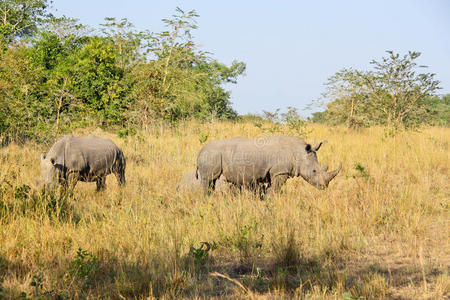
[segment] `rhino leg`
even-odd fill
[[[213,191],[215,190],[216,182],[220,176],[221,174],[221,170],[220,168],[216,168],[216,170],[215,170],[209,174],[209,176],[201,177],[201,184],[203,191],[205,194],[209,194]]]
[[[241,192],[243,187],[248,191],[253,193],[257,196],[262,200],[266,194],[267,192],[267,187],[265,183],[263,182],[252,182],[252,183],[248,185],[238,186]]]
[[[71,173],[67,176],[67,180],[66,180],[64,185],[63,185],[66,190],[73,191],[76,185],[79,180],[79,174],[77,173]]]
[[[259,196],[260,200],[263,200],[267,192],[267,188],[265,184],[263,183],[259,183],[255,186],[255,190],[254,191],[257,196]]]
[[[284,183],[287,181],[288,177],[288,175],[282,174],[278,175],[275,175],[275,176],[271,178],[271,182],[269,187],[268,190],[269,193],[272,194],[279,191]]]
[[[125,174],[124,170],[122,170],[119,172],[114,173],[118,182],[118,184],[122,186],[123,185],[125,185]]]
[[[106,187],[106,176],[102,176],[97,179],[96,178],[97,191],[100,191],[105,189]]]
[[[215,190],[215,186],[216,180],[211,180],[211,181],[207,179],[201,179],[201,185],[204,193],[206,194],[210,194],[211,192]]]

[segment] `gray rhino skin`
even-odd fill
[[[54,188],[59,182],[65,189],[70,185],[73,189],[78,181],[89,182],[97,182],[97,190],[104,189],[107,175],[112,173],[116,175],[119,185],[125,185],[125,171],[126,163],[124,155],[121,149],[113,142],[110,139],[93,136],[85,137],[80,137],[64,136],[53,145],[48,152],[41,154],[41,176],[38,185],[49,188]]]
[[[197,178],[196,177],[196,171],[194,170],[184,174],[177,186],[177,191],[180,192],[192,191],[201,189],[201,180]],[[215,187],[217,191],[221,191],[222,192],[226,191],[231,188],[231,184],[227,182],[224,176],[220,176],[216,181],[216,183]]]
[[[251,139],[240,137],[213,141],[206,145],[200,150],[197,161],[197,178],[200,178],[202,187],[206,194],[210,189],[214,190],[216,180],[222,175],[229,181],[237,185],[252,188],[266,184],[269,192],[278,191],[288,178],[300,176],[312,185],[319,189],[325,189],[331,180],[338,174],[342,166],[331,172],[327,172],[328,166],[321,167],[318,162],[316,153],[323,143],[321,141],[314,149],[301,138],[278,135],[260,139]]]

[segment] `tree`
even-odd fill
[[[311,114],[312,116],[307,119],[309,122],[323,124],[328,123],[327,120],[327,112],[325,111],[318,111],[320,112],[315,112]]]
[[[47,1],[17,0],[0,1],[0,13],[4,13],[3,34],[0,39],[0,138],[5,137],[22,140],[30,138],[37,140],[69,131],[75,127],[98,125],[104,126],[132,124],[139,125],[162,119],[174,122],[187,118],[209,119],[214,118],[233,118],[237,115],[231,107],[229,99],[231,93],[223,88],[223,83],[236,83],[237,79],[245,70],[245,63],[234,61],[229,67],[212,58],[210,54],[199,50],[192,38],[191,31],[196,28],[195,19],[197,15],[195,11],[185,12],[178,8],[173,18],[164,20],[168,29],[160,33],[136,32],[131,24],[126,19],[118,20],[108,17],[102,28],[102,34],[95,34],[77,21],[66,17],[58,18],[50,17],[45,11]],[[25,43],[13,43],[14,39],[30,35]]]
[[[327,83],[328,89],[324,96],[329,99],[334,99],[327,107],[327,116],[331,123],[344,123],[350,128],[370,125],[369,124],[375,120],[373,115],[369,118],[364,112],[369,100],[370,92],[366,84],[366,79],[371,75],[367,72],[363,73],[363,72],[351,69],[345,69],[345,68],[330,77]]]
[[[33,42],[33,46],[29,51],[33,64],[41,70],[41,82],[39,88],[39,101],[49,103],[52,107],[52,116],[48,119],[48,123],[54,124],[55,132],[59,131],[62,119],[70,119],[72,122],[76,120],[75,116],[76,112],[75,106],[80,103],[74,94],[74,86],[75,80],[74,72],[75,64],[74,57],[88,39],[80,35],[76,35],[75,27],[80,28],[69,19],[63,19],[61,23],[56,24],[54,19],[50,30],[42,31]]]
[[[119,21],[114,18],[109,17],[105,19],[107,23],[101,24],[103,35],[111,40],[117,49],[117,64],[122,69],[134,67],[134,64],[141,62],[143,58],[142,51],[142,45],[143,37],[147,37],[149,33],[143,32],[134,32],[134,25],[124,18]]]
[[[383,58],[381,62],[374,61],[370,62],[375,66],[375,70],[371,76],[365,77],[371,95],[374,99],[375,108],[383,112],[383,116],[386,122],[389,127],[396,127],[403,126],[408,127],[416,125],[421,122],[422,118],[426,118],[427,113],[425,99],[435,93],[439,87],[439,81],[434,79],[435,74],[429,73],[424,73],[416,74],[416,69],[421,68],[426,68],[426,66],[418,66],[415,60],[422,54],[418,52],[410,52],[402,57],[388,50],[389,57]]]
[[[0,3],[0,39],[7,44],[13,41],[17,37],[29,36],[36,32],[39,24],[44,20],[49,18],[52,15],[47,12],[48,5],[48,0],[2,0]]]
[[[430,115],[429,123],[433,125],[444,126],[450,126],[450,94],[447,94],[440,97],[436,96],[427,98],[427,104],[428,102],[427,109]]]
[[[51,109],[47,103],[43,101],[37,101],[38,97],[37,91],[41,81],[41,71],[39,67],[35,67],[32,63],[26,48],[19,46],[14,46],[5,51],[0,53],[0,139],[3,137],[19,140],[23,140],[30,136],[34,135],[47,126],[46,120],[51,112]]]
[[[126,99],[127,92],[127,88],[123,80],[125,74],[123,69],[118,65],[118,60],[119,54],[117,48],[112,41],[107,38],[94,36],[69,58],[73,63],[70,72],[73,83],[73,94],[81,101],[86,112],[92,118],[97,120],[104,125],[118,124],[122,123],[125,117],[123,112],[129,108]]]
[[[328,116],[345,121],[349,127],[378,124],[383,124],[390,128],[397,129],[401,127],[406,128],[416,126],[426,121],[428,114],[426,99],[434,94],[439,88],[439,81],[435,80],[435,74],[429,73],[418,73],[417,71],[427,67],[418,65],[415,61],[421,54],[417,52],[410,52],[402,57],[392,51],[386,51],[389,55],[380,61],[373,60],[370,64],[374,66],[374,70],[365,72],[356,70],[343,69],[330,78],[327,84],[328,89],[324,96],[333,101],[327,105]]]
[[[237,114],[232,110],[229,100],[230,94],[221,85],[228,82],[235,83],[238,77],[245,72],[245,63],[234,61],[229,67],[209,57],[208,53],[200,51],[193,40],[191,31],[197,28],[195,18],[199,15],[194,11],[185,12],[177,7],[176,14],[170,19],[162,19],[168,30],[158,33],[150,34],[143,43],[150,51],[149,60],[137,66],[129,75],[133,84],[133,89],[130,96],[135,103],[135,107],[132,111],[132,118],[139,122],[148,123],[155,119],[161,118],[174,122],[181,119],[192,117],[206,119],[211,117],[224,118],[234,118]]]

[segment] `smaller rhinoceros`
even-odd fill
[[[125,185],[125,171],[126,163],[124,155],[121,149],[113,142],[110,139],[93,136],[85,137],[80,137],[64,136],[53,145],[48,152],[41,154],[41,176],[38,185],[43,187],[54,188],[57,184],[61,184],[65,189],[69,186],[73,189],[78,181],[89,182],[97,182],[97,190],[104,189],[107,175],[112,173],[116,175],[119,185]]]
[[[195,169],[192,171],[188,172],[183,175],[177,186],[177,191],[180,192],[192,191],[197,190],[201,190],[202,187],[200,178],[197,178]],[[227,182],[224,176],[220,176],[217,180],[215,185],[216,191],[224,192],[228,190],[233,186],[232,184]]]

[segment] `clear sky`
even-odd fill
[[[277,108],[285,109],[288,105],[298,108],[305,117],[309,111],[303,111],[306,105],[319,98],[325,89],[324,84],[330,76],[344,67],[352,67],[358,69],[369,69],[371,59],[379,60],[389,49],[404,55],[409,50],[423,52],[418,62],[429,66],[428,71],[435,73],[443,88],[438,94],[450,93],[450,0],[404,0],[352,1],[348,0],[296,1],[279,0],[265,1],[205,1],[95,0],[53,0],[53,6],[57,14],[79,19],[81,23],[96,27],[107,17],[126,18],[140,30],[161,31],[163,27],[162,18],[171,17],[177,6],[186,11],[195,9],[200,16],[198,20],[199,29],[194,34],[196,42],[202,45],[202,50],[212,52],[219,61],[229,64],[234,58],[247,64],[246,76],[240,78],[237,84],[227,86],[232,92],[231,99],[233,106],[240,114],[259,113],[263,110],[273,111]]]

